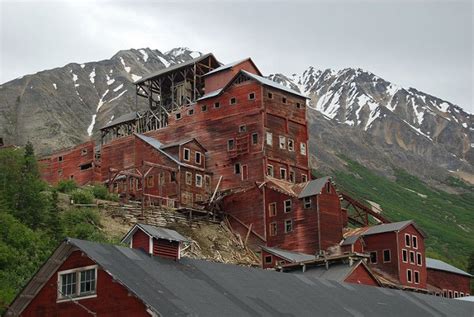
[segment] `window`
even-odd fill
[[[247,131],[246,125],[240,125],[239,128],[239,132],[242,132],[240,133],[245,132]]]
[[[175,182],[176,180],[176,172],[174,171],[173,170],[170,174],[170,180],[171,182]]]
[[[310,209],[311,207],[311,197],[305,197],[304,200],[304,209]]]
[[[386,263],[390,262],[391,260],[391,254],[389,249],[385,249],[387,250],[383,250],[383,262]]]
[[[267,168],[267,175],[268,175],[272,177],[274,177],[274,169],[272,165],[268,165]]]
[[[301,176],[302,182],[307,182],[307,175],[306,174],[302,174]]]
[[[186,172],[185,175],[185,180],[187,185],[192,185],[192,173],[190,172]]]
[[[185,161],[189,161],[190,159],[191,152],[190,149],[186,148],[184,148],[184,154],[183,158]]]
[[[89,266],[87,267],[59,272],[58,275],[58,299],[63,300],[67,300],[73,298],[95,295],[96,291],[97,271],[97,266]]]
[[[88,169],[92,168],[92,163],[88,163],[86,164],[80,165],[80,170],[88,170]]]
[[[207,105],[202,105],[201,107],[201,111],[204,112],[208,111],[207,110]]]
[[[443,297],[445,297],[446,299],[447,295],[447,290],[444,289],[443,292]]]
[[[418,266],[422,266],[422,257],[421,253],[417,252],[417,264]]]
[[[407,282],[412,283],[412,271],[411,269],[407,269]]]
[[[152,188],[154,185],[154,176],[152,175],[148,176],[147,175],[146,183],[148,188]]]
[[[464,293],[462,292],[460,292],[460,297],[464,297]]]
[[[276,202],[274,202],[269,204],[269,216],[272,217],[277,215],[277,206]]]
[[[235,146],[235,142],[234,139],[230,139],[229,141],[228,139],[227,145],[228,151],[234,150]]]
[[[300,143],[300,154],[302,155],[306,155],[306,144],[304,143]]]
[[[178,120],[182,119],[181,118],[181,113],[176,113],[175,115],[175,119]]]
[[[202,195],[198,194],[196,194],[196,197],[195,201],[198,202],[202,202],[203,200],[203,199]]]
[[[269,91],[267,95],[269,99],[273,99],[273,94],[270,92]]]
[[[70,177],[69,177],[72,181],[74,179],[74,175],[70,175]]]
[[[280,168],[280,178],[284,180],[286,180],[286,169],[284,168]]]
[[[410,251],[410,262],[411,264],[415,264],[415,253],[414,251]]]
[[[272,133],[270,132],[266,132],[266,141],[267,145],[272,146],[273,142],[273,140]]]
[[[454,298],[458,298],[458,292],[456,291],[454,291]]]
[[[268,255],[266,256],[265,257],[265,263],[267,264],[271,264],[273,262],[272,255]]]
[[[194,109],[189,109],[188,112],[188,116],[190,116],[194,114]]]
[[[282,97],[282,103],[286,104],[287,102],[287,101],[286,97]]]
[[[286,213],[291,212],[292,206],[292,201],[290,200],[285,200],[284,203],[284,212]]]
[[[453,294],[451,290],[449,290],[448,293],[448,297],[451,298],[453,297]]]
[[[58,171],[58,175],[61,176],[63,173],[62,169],[59,169]]]
[[[195,163],[197,164],[201,164],[202,156],[203,155],[199,152],[195,152]]]
[[[289,220],[285,220],[285,233],[288,233],[293,231],[293,222],[290,218]]]
[[[270,236],[276,236],[277,234],[277,223],[275,222],[271,223],[270,224]]]
[[[220,103],[219,102],[215,102],[214,104],[214,108],[217,108],[215,109],[220,108]]]
[[[249,94],[248,97],[249,100],[254,100],[255,98],[255,92],[254,94],[253,92]]]
[[[237,104],[235,103],[237,102],[235,97],[232,97],[229,102],[230,106],[231,105]]]
[[[281,149],[285,149],[286,147],[286,138],[283,136],[279,136],[279,148]]]
[[[372,251],[371,253],[370,251],[370,263],[375,264],[377,263],[377,253],[376,251]]]
[[[87,154],[88,152],[89,151],[85,148],[81,150],[81,156],[83,156]]]
[[[253,133],[252,136],[252,144],[254,145],[258,144],[258,133]]]
[[[414,271],[414,280],[415,284],[419,284],[420,282],[420,278],[419,273],[418,271]]]
[[[292,139],[288,139],[288,150],[292,152],[294,151],[294,140]]]
[[[409,262],[408,261],[408,254],[406,249],[402,249],[402,261],[405,263]]]
[[[291,170],[289,173],[289,181],[295,183],[295,172]]]
[[[234,166],[234,173],[236,174],[240,174],[241,172],[241,167],[240,163],[236,163]]]
[[[202,187],[202,175],[196,173],[195,177],[195,181],[196,187]]]
[[[58,162],[62,162],[63,160],[63,156],[59,156],[58,158]]]
[[[412,246],[415,250],[416,249],[418,248],[417,241],[417,236],[414,236],[413,234],[412,239]]]
[[[405,245],[408,247],[410,247],[410,236],[409,234],[405,234]]]
[[[301,107],[301,103],[297,102],[296,105],[296,106],[299,110]]]

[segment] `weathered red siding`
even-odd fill
[[[205,89],[207,93],[214,91],[223,87],[241,70],[245,70],[251,73],[258,74],[257,70],[250,60],[245,60],[240,63],[235,65],[232,67],[227,69],[205,77]]]
[[[265,269],[275,268],[277,265],[281,265],[290,263],[290,262],[282,258],[275,255],[264,250],[262,250],[261,255],[261,260],[262,268]],[[271,262],[268,262],[267,264],[266,259],[267,257],[271,257]]]
[[[176,259],[174,260],[179,259],[179,242],[173,241],[168,241],[161,239],[153,239],[153,253],[155,256],[159,256],[167,258]]]
[[[459,294],[463,293],[464,296],[469,296],[470,292],[470,277],[444,271],[431,269],[427,268],[427,280],[428,284],[432,285],[438,288],[443,291],[445,290],[449,295],[449,291],[452,291],[453,297],[456,290]],[[442,296],[445,294],[441,293],[440,295]]]
[[[97,314],[98,317],[133,316],[149,316],[143,303],[127,291],[121,284],[114,281],[106,272],[99,268],[97,282],[97,297],[85,299],[78,299],[78,302]],[[58,277],[57,272],[60,271],[83,267],[96,264],[91,259],[84,255],[79,251],[75,251],[66,260],[52,277],[47,281],[45,285],[26,308],[21,316],[27,317],[71,316],[90,316],[89,313],[78,305],[68,301],[57,303],[57,281]]]
[[[348,283],[360,284],[374,286],[379,286],[378,282],[375,279],[361,263],[360,265],[358,265],[344,281]]]
[[[142,249],[144,252],[149,253],[149,241],[150,239],[148,235],[146,234],[141,230],[137,230],[133,236],[132,239],[132,248],[138,249]]]

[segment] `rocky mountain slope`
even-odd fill
[[[364,163],[388,175],[393,175],[392,166],[401,167],[425,179],[441,181],[453,173],[470,181],[474,181],[474,116],[467,113],[458,106],[412,88],[407,89],[400,87],[364,70],[349,68],[338,71],[327,69],[322,71],[310,67],[300,75],[287,76],[280,74],[269,75],[273,80],[304,93],[311,98],[309,114],[311,141],[311,148],[315,150],[317,165],[333,168],[340,161],[336,154],[343,154]]]
[[[311,138],[310,145],[315,167],[323,171],[345,169],[344,161],[339,158],[341,154],[356,160],[386,176],[394,176],[393,167],[401,167],[426,180],[438,185],[449,176],[454,174],[474,183],[474,117],[453,104],[412,88],[407,89],[400,87],[364,70],[351,68],[340,70],[318,70],[310,67],[300,75],[286,76],[282,74],[269,75],[271,79],[305,93],[311,98],[308,114]],[[114,118],[134,110],[144,109],[146,105],[139,99],[136,105],[134,81],[149,73],[201,55],[186,48],[176,48],[167,52],[146,48],[119,51],[111,59],[83,64],[71,63],[66,66],[25,76],[0,85],[0,135],[7,144],[24,144],[29,140],[33,142],[39,154],[44,154],[82,142],[91,137],[96,137],[100,127],[106,124]]]

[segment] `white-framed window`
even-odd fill
[[[57,297],[58,301],[62,301],[80,298],[91,297],[96,297],[97,279],[97,265],[89,266],[68,270],[58,272],[58,292]]]
[[[197,172],[195,176],[195,181],[196,187],[202,187],[203,178],[201,174],[197,174]]]
[[[286,220],[285,221],[285,233],[288,233],[293,231],[293,221],[290,219]]]
[[[391,262],[391,251],[389,249],[385,249],[384,251],[383,249],[383,261],[384,263],[388,263]]]
[[[407,263],[408,261],[408,251],[406,249],[402,249],[402,262]]]
[[[290,170],[289,175],[289,181],[293,183],[295,183],[296,180],[295,176],[295,172],[292,170]]]
[[[417,264],[418,266],[422,266],[422,254],[419,252],[418,251],[416,255],[417,257]]]
[[[270,236],[276,236],[277,234],[277,224],[276,222],[272,222],[271,224],[270,222]]]
[[[267,145],[272,146],[273,144],[273,136],[271,132],[266,132],[266,141]]]
[[[407,282],[412,283],[412,271],[411,269],[407,269]]]
[[[63,156],[58,156],[58,162],[62,162],[63,160]]]
[[[413,235],[412,236],[412,246],[414,249],[418,249],[417,236]]]
[[[306,174],[302,174],[301,176],[302,182],[307,182],[307,175]]]
[[[285,149],[286,147],[286,137],[284,136],[279,136],[279,148],[281,149]]]
[[[253,92],[249,93],[248,98],[250,100],[254,100],[255,98],[255,94],[256,93]]]
[[[83,148],[81,151],[81,156],[87,155],[88,151],[87,148]]]
[[[192,185],[192,173],[190,172],[185,172],[185,181],[187,185]]]
[[[272,217],[276,216],[277,214],[277,206],[276,202],[273,202],[269,204],[269,216]]]
[[[420,282],[420,275],[419,271],[414,271],[414,280],[415,284],[419,284]]]
[[[292,139],[288,139],[288,150],[292,152],[294,151],[294,140]]]
[[[274,168],[273,166],[269,164],[268,166],[267,164],[267,175],[273,177],[274,177]]]
[[[453,298],[453,294],[452,290],[448,290],[448,298]]]
[[[306,143],[301,142],[300,145],[300,154],[302,155],[306,155]]]
[[[312,204],[311,201],[311,197],[304,197],[303,202],[304,200],[304,209],[310,209]]]
[[[183,160],[186,161],[190,161],[191,152],[190,149],[186,148],[184,148],[183,153]]]
[[[284,168],[280,168],[280,179],[286,180],[287,176],[286,174],[287,170]]]
[[[291,199],[289,199],[284,201],[284,212],[286,213],[291,212],[292,207],[292,203]]]
[[[201,164],[202,159],[202,155],[201,152],[195,152],[195,163],[197,164]]]
[[[411,245],[411,241],[410,236],[409,234],[405,234],[405,245],[406,247],[410,247]]]
[[[370,263],[375,264],[377,263],[377,251],[371,251],[370,254]]]
[[[458,298],[458,291],[454,291],[454,298]]]
[[[410,257],[410,262],[411,264],[415,264],[415,253],[414,251],[410,251],[409,253]]]
[[[231,97],[233,98],[230,98],[229,103],[230,105],[234,105],[238,102],[237,101],[235,97]]]

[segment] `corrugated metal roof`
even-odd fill
[[[319,178],[314,180],[308,181],[306,185],[300,193],[298,197],[299,199],[306,197],[317,195],[321,193],[321,191],[324,187],[327,182],[330,181],[330,177],[326,176],[326,177]]]
[[[426,257],[426,267],[430,269],[440,270],[458,274],[467,276],[472,277],[472,275],[447,263],[440,260],[435,259]]]
[[[361,265],[361,260],[351,266],[347,263],[336,263],[332,264],[326,269],[325,265],[315,266],[308,267],[305,271],[294,271],[294,274],[302,274],[305,276],[311,276],[317,278],[319,278],[341,282],[343,282],[354,269],[359,265]]]
[[[196,100],[199,101],[204,100],[210,98],[218,96],[223,90],[223,88],[222,88],[215,90],[211,92],[205,94]]]
[[[251,78],[259,82],[264,85],[277,89],[282,90],[295,95],[305,98],[307,98],[307,97],[299,92],[298,92],[283,85],[277,83],[264,77],[254,74],[251,73],[244,70],[240,71],[245,74]]]
[[[353,236],[349,236],[345,239],[343,241],[340,245],[343,246],[349,245],[353,245],[359,238],[361,236],[355,235],[351,235]]]
[[[134,84],[137,84],[142,83],[155,77],[157,77],[170,72],[192,65],[201,61],[211,56],[215,58],[212,53],[208,53],[192,59],[188,61],[170,66],[157,71],[150,74],[135,82]]]
[[[399,231],[406,227],[407,226],[413,223],[413,220],[408,220],[404,221],[398,222],[383,224],[376,225],[368,227],[367,226],[367,230],[361,235],[369,235],[382,233],[395,231]]]
[[[341,283],[309,276],[286,273],[286,274],[259,269],[210,262],[186,258],[176,261],[150,256],[140,250],[73,239],[69,239],[69,243],[75,245],[91,258],[153,310],[163,316],[183,316],[187,315],[202,316],[276,316],[314,316],[316,311],[318,315],[329,316],[424,316],[432,315],[465,316],[472,315],[474,308],[471,304],[458,302],[438,297],[375,287]]]
[[[262,246],[261,248],[266,251],[284,259],[288,260],[288,261],[297,263],[300,262],[313,260],[316,258],[315,255],[306,254],[302,253],[294,252],[281,249],[272,247],[268,247]]]
[[[137,119],[138,117],[138,116],[137,112],[130,112],[132,113],[125,114],[111,121],[101,128],[102,129],[108,128],[124,122],[133,121]]]
[[[235,61],[231,63],[223,65],[205,74],[204,76],[207,76],[224,70],[229,69],[245,61],[250,59],[251,58],[246,58],[241,60]]]
[[[155,238],[159,239],[163,239],[171,241],[186,242],[189,240],[174,230],[169,229],[161,227],[157,227],[155,226],[138,223],[137,225],[141,228],[147,233]]]

